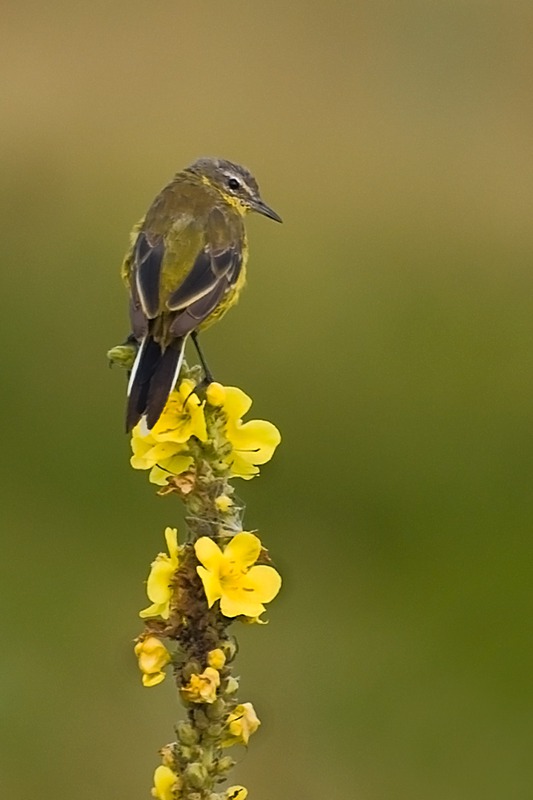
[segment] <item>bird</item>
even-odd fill
[[[132,335],[139,348],[129,376],[125,431],[130,432],[143,417],[148,430],[152,429],[162,414],[168,397],[178,379],[183,360],[185,345],[190,335],[196,347],[204,370],[206,384],[213,381],[198,342],[198,333],[217,321],[235,304],[246,281],[248,246],[244,219],[249,212],[256,212],[280,223],[282,218],[262,200],[256,179],[245,167],[222,158],[202,157],[176,174],[155,198],[144,216],[133,228],[120,272],[130,295],[129,311]]]

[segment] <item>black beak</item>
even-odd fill
[[[271,208],[265,203],[261,200],[256,200],[252,206],[253,210],[275,221],[282,223],[281,217]]]

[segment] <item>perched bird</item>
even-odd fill
[[[201,158],[179,173],[157,196],[143,218],[133,229],[130,246],[122,266],[122,276],[130,292],[130,316],[133,335],[140,346],[129,380],[126,428],[129,432],[144,415],[149,430],[154,426],[179,375],[187,337],[191,336],[197,348],[208,382],[212,379],[197,343],[197,333],[221,318],[236,301],[245,282],[248,249],[243,217],[252,210],[281,223],[281,217],[261,200],[257,180],[243,167],[222,159]]]

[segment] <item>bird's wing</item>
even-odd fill
[[[121,266],[121,276],[126,286],[129,288],[131,284],[131,276],[134,263],[135,246],[139,233],[143,226],[145,219],[143,216],[133,227],[130,233],[129,240],[129,247],[126,253]]]
[[[177,289],[169,297],[166,304],[170,311],[180,311],[195,303],[210,293],[220,285],[224,285],[224,281],[233,270],[238,258],[238,249],[235,244],[230,244],[226,247],[216,248],[210,244],[206,244],[195,260],[191,269]]]
[[[122,275],[129,284],[133,303],[149,320],[157,317],[165,307],[164,302],[169,290],[169,279],[172,286],[172,274],[176,271],[182,275],[186,275],[195,256],[203,241],[197,223],[183,206],[183,199],[168,188],[157,197],[146,217],[135,226],[132,232],[132,245],[122,267]],[[181,207],[175,208],[175,200],[181,200]]]
[[[134,247],[133,257],[132,284],[132,296],[134,300],[136,295],[145,315],[149,318],[155,317],[159,310],[159,300],[161,269],[165,248],[163,236],[151,236],[142,230],[137,237]]]
[[[183,336],[195,329],[205,318],[209,316],[237,280],[242,262],[242,248],[243,238],[237,229],[231,227],[220,210],[216,208],[210,212],[206,227],[205,244],[194,260],[192,267],[178,287],[171,293],[166,302],[167,308],[171,311],[177,312],[170,329],[174,336]]]

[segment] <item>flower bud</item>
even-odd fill
[[[236,762],[232,758],[228,756],[224,756],[218,760],[217,765],[217,771],[220,775],[224,775],[232,769]]]
[[[223,513],[227,513],[234,503],[232,499],[227,495],[223,494],[218,496],[215,500],[215,505],[218,510]]]
[[[211,382],[206,390],[206,397],[207,401],[210,405],[215,407],[222,406],[225,400],[226,394],[225,388],[220,383],[216,382]]]
[[[186,762],[190,762],[192,758],[192,747],[185,745],[179,745],[179,752],[181,761]]]
[[[196,743],[198,739],[197,733],[192,726],[188,722],[184,721],[180,721],[176,727],[176,733],[178,738],[180,742],[185,745],[192,745]]]
[[[232,637],[222,642],[220,646],[226,658],[226,663],[231,662],[235,658],[237,651],[237,646],[235,641]]]
[[[111,365],[116,365],[129,370],[134,364],[138,348],[137,344],[131,343],[126,343],[124,344],[115,346],[107,352],[107,357]]]
[[[222,719],[225,714],[226,710],[226,704],[222,698],[217,698],[214,703],[206,707],[205,712],[208,718],[215,721]]]
[[[206,768],[200,763],[194,762],[186,767],[184,774],[184,778],[191,787],[195,789],[200,789],[204,787],[206,782],[208,779],[208,774]]]
[[[220,671],[224,667],[226,660],[226,656],[222,649],[217,648],[208,652],[207,660],[208,666]]]
[[[225,687],[223,691],[224,695],[231,695],[235,693],[239,688],[239,684],[238,679],[230,675],[225,682]]]
[[[202,668],[200,662],[192,660],[183,665],[182,670],[183,681],[189,681],[192,675],[196,673],[202,673]]]
[[[201,708],[196,708],[194,712],[194,720],[196,728],[200,730],[206,730],[210,722],[205,713]]]
[[[206,732],[212,739],[216,740],[220,739],[221,736],[224,729],[224,725],[219,722],[213,722],[207,728]]]

